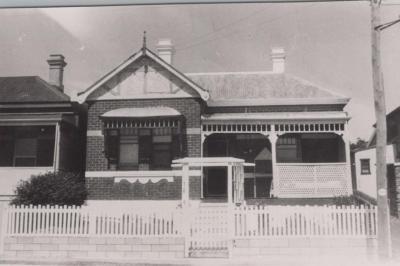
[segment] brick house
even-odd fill
[[[386,152],[387,174],[388,193],[391,215],[398,216],[400,212],[400,106],[387,115],[387,143]],[[377,190],[376,183],[376,131],[374,130],[365,149],[356,150],[354,158],[356,182],[356,192],[357,196],[369,202],[376,203]]]
[[[285,73],[285,54],[282,48],[273,49],[271,54],[273,66],[272,71],[208,73],[184,73],[173,66],[173,47],[170,39],[159,40],[155,53],[148,49],[144,40],[143,47],[79,95],[81,103],[87,103],[88,113],[86,167],[86,178],[90,202],[116,200],[154,200],[175,201],[181,198],[182,178],[175,175],[172,165],[187,162],[178,158],[211,158],[208,163],[215,163],[220,158],[239,158],[244,160],[244,179],[241,185],[245,199],[270,198],[329,198],[352,194],[350,171],[349,142],[347,132],[349,116],[343,110],[349,99]],[[188,182],[190,199],[199,201],[226,199],[229,189],[226,168],[217,166],[204,168],[200,165],[201,174],[199,178],[191,176]]]
[[[82,171],[84,167],[84,149],[85,142],[84,138],[85,126],[84,114],[80,105],[76,102],[72,102],[64,92],[63,79],[63,70],[66,64],[62,55],[51,55],[47,61],[49,65],[49,83],[37,76],[0,77],[0,200],[9,200],[14,194],[14,190],[19,181],[28,179],[33,175],[53,171]]]

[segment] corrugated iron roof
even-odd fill
[[[271,72],[232,72],[228,73],[191,73],[186,75],[210,93],[210,100],[214,102],[230,100],[245,100],[280,99],[347,99],[346,97],[318,87],[306,81],[288,74],[279,74]]]
[[[18,76],[14,77],[0,77],[0,103],[21,103],[44,102],[69,102],[70,100],[69,96],[60,91],[56,88],[37,76]]]

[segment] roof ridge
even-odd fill
[[[241,75],[251,75],[262,74],[266,74],[273,75],[271,74],[281,75],[285,73],[278,73],[271,71],[233,71],[231,72],[202,72],[184,73],[184,74],[188,76],[192,76],[211,75],[236,75],[234,74]]]
[[[31,78],[40,77],[37,75],[29,75],[25,76],[0,76],[0,78]]]
[[[85,93],[102,81],[103,79],[112,73],[131,59],[141,51],[143,49],[140,49],[140,50],[132,54],[115,67],[102,76],[94,83],[84,90],[77,93],[77,96],[79,96]]]

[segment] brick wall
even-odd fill
[[[83,259],[87,258],[100,259],[108,258],[119,259],[138,259],[142,258],[161,259],[184,258],[184,238],[178,237],[145,237],[140,238],[136,237],[131,238],[115,237],[64,237],[60,236],[54,237],[45,237],[22,236],[18,237],[5,237],[3,258],[10,259],[16,258],[20,259],[53,258],[75,258]]]
[[[198,99],[190,98],[181,98],[177,99],[156,99],[134,100],[116,100],[100,101],[89,103],[88,112],[88,130],[102,130],[102,123],[98,116],[110,110],[121,108],[134,107],[168,106],[175,109],[183,115],[184,119],[184,126],[183,130],[185,133],[185,128],[200,128],[201,110],[201,104]],[[104,156],[104,138],[97,136],[87,136],[86,169],[88,171],[106,171],[108,167],[106,158]],[[184,156],[195,157],[201,155],[201,139],[200,134],[196,135],[184,135],[183,138]]]
[[[89,191],[89,200],[181,200],[182,183],[180,177],[174,177],[174,182],[169,182],[165,180],[162,180],[156,183],[149,182],[145,184],[137,183],[132,184],[123,180],[118,183],[114,183],[114,177],[106,178],[102,177],[96,178],[89,177],[91,178],[86,178],[86,184]]]
[[[232,254],[235,257],[262,256],[266,256],[273,257],[274,255],[279,256],[309,256],[313,255],[324,256],[345,256],[343,257],[355,256],[374,257],[376,254],[376,250],[377,244],[375,239],[351,238],[341,237],[341,238],[307,237],[294,237],[271,238],[266,241],[265,239],[238,239],[234,240]]]
[[[52,237],[36,236],[14,236],[4,238],[4,246],[3,259],[34,259],[47,258],[102,259],[106,258],[115,259],[139,259],[144,258],[161,259],[184,258],[184,249],[185,241],[183,237],[131,237],[127,238],[121,237],[70,237],[56,236]],[[375,239],[350,238],[325,238],[321,237],[315,238],[307,237],[277,238],[267,239],[234,239],[231,256],[235,258],[266,257],[271,259],[283,256],[293,256],[297,258],[312,256],[322,257],[329,256],[349,258],[349,257],[371,259],[376,258],[376,252],[377,244]]]
[[[186,122],[186,127],[191,128],[196,128],[200,127],[200,114],[201,104],[199,99],[191,98],[176,98],[172,99],[150,99],[128,100],[108,100],[92,102],[89,103],[88,112],[88,130],[101,130],[102,126],[99,116],[108,111],[115,109],[133,107],[131,108],[143,107],[147,107],[164,106],[173,108],[180,112],[185,118]]]
[[[154,99],[132,100],[116,100],[98,101],[89,103],[88,112],[88,130],[102,130],[102,123],[99,117],[101,114],[114,109],[132,107],[132,108],[139,107],[166,106],[173,108],[180,112],[184,118],[183,137],[182,135],[183,147],[183,156],[198,157],[201,155],[201,138],[200,134],[185,134],[187,128],[200,128],[201,110],[203,107],[200,101],[194,98],[178,98],[174,99]],[[157,183],[139,184],[122,183],[114,185],[113,178],[87,178],[86,181],[89,193],[89,200],[126,199],[153,199],[174,200],[181,199],[181,181],[179,178],[170,183],[162,181]],[[87,136],[86,171],[108,171],[108,162],[104,155],[104,138],[100,136]],[[195,198],[199,198],[200,182],[191,182],[190,186]]]
[[[103,137],[93,136],[87,136],[87,142],[86,140],[87,145],[86,158],[86,170],[89,171],[104,171],[108,170],[108,163],[106,158],[104,154],[104,139]]]

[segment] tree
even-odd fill
[[[41,175],[32,176],[30,180],[22,181],[17,187],[15,191],[16,197],[11,202],[11,204],[18,205],[70,205],[68,206],[74,205],[81,206],[85,201],[88,194],[84,181],[81,174],[66,172],[49,172]]]
[[[351,143],[350,146],[351,151],[355,151],[361,149],[367,148],[368,143],[369,142],[365,140],[360,138],[357,138],[356,142],[355,143]]]

